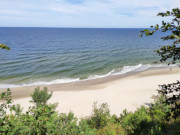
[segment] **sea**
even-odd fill
[[[154,62],[158,61],[160,58],[155,52],[160,46],[168,44],[162,40],[161,37],[166,35],[166,33],[157,32],[152,36],[144,36],[140,39],[139,32],[145,28],[53,28],[11,27],[0,27],[0,43],[5,43],[11,50],[0,50],[0,88],[7,88],[38,85],[47,85],[80,81],[106,77],[107,76],[112,76],[142,71],[154,67],[163,67],[168,65],[160,63],[156,64]]]

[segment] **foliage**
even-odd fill
[[[105,127],[108,123],[108,122],[110,119],[110,111],[108,107],[108,104],[106,103],[101,104],[98,109],[97,104],[97,102],[95,102],[93,106],[93,111],[92,115],[88,118],[87,119],[87,124],[92,128],[100,129],[101,128]]]
[[[159,94],[161,95],[155,103],[150,105],[150,112],[151,116],[156,123],[157,127],[153,127],[151,130],[151,134],[160,134],[164,127],[166,127],[168,134],[180,134],[180,124],[179,120],[180,116],[180,83],[178,80],[177,83],[167,84],[160,85],[160,90],[158,90]],[[162,26],[156,25],[151,27],[153,30],[146,29],[142,31],[141,30],[140,36],[141,38],[143,34],[146,34],[146,36],[152,35],[157,31],[165,32],[170,35],[161,38],[164,40],[170,40],[172,44],[170,45],[163,46],[156,50],[157,54],[161,57],[160,61],[163,62],[168,60],[172,60],[169,64],[171,63],[174,64],[180,61],[180,47],[176,46],[180,43],[180,9],[178,8],[173,8],[171,12],[169,11],[157,14],[159,15],[157,16],[165,17],[169,17],[173,18],[171,22],[166,22],[162,21]]]
[[[167,115],[171,113],[171,109],[169,105],[165,103],[165,98],[164,96],[160,94],[161,95],[156,96],[154,100],[155,100],[155,102],[150,104],[150,107],[149,112],[151,116],[152,117],[154,118],[152,119],[158,123],[161,123],[162,119],[164,121],[169,119],[167,118],[171,115]]]
[[[113,122],[112,124],[108,124],[108,125],[102,128],[97,131],[97,135],[126,135],[127,133],[125,130],[120,124],[116,123],[114,124]]]
[[[77,124],[77,118],[75,118],[73,113],[71,112],[67,113],[69,114],[62,114],[58,116],[56,113],[55,117],[53,117],[52,121],[48,122],[47,125],[47,133],[52,134],[56,134],[54,135],[59,134],[80,134],[80,132],[79,128]]]
[[[152,126],[153,122],[152,124],[152,119],[148,112],[148,109],[143,106],[140,107],[142,108],[140,108],[133,113],[124,114],[126,115],[121,118],[122,122],[121,122],[123,127],[127,130],[129,134],[136,134],[138,133],[147,131],[147,128]]]
[[[175,118],[180,116],[180,83],[179,81],[175,82],[177,83],[167,84],[160,85],[160,89],[157,91],[164,96],[165,100],[164,102],[172,107],[171,108],[171,109],[173,113]]]
[[[18,105],[15,105],[15,110],[14,108],[15,114],[16,115],[20,115],[22,113],[23,109],[24,108],[21,108],[20,104],[16,104]]]
[[[87,124],[87,118],[81,118],[80,123],[79,121],[79,126],[81,133],[81,134],[90,135],[96,135],[97,129],[95,128],[89,127],[91,126]]]
[[[166,133],[168,131],[166,130],[169,126],[168,121],[165,119],[169,116],[166,116],[168,110],[169,111],[171,111],[169,107],[169,106],[164,103],[162,103],[162,97],[158,97],[157,101],[151,104],[149,108],[148,107],[142,106],[133,113],[131,112],[124,111],[121,115],[119,119],[120,119],[120,123],[125,130],[126,130],[127,134],[140,135],[147,135],[145,134],[152,135],[162,135]],[[166,111],[164,111],[165,109]]]
[[[40,90],[39,86],[38,88],[35,88],[35,90],[33,94],[31,94],[32,100],[31,102],[35,103],[37,107],[41,105],[45,105],[47,103],[47,99],[48,101],[51,97],[52,95],[52,91],[49,95],[48,92],[48,91],[46,87],[45,86],[43,90]]]
[[[0,43],[0,48],[3,49],[10,50],[10,48],[4,44]]]
[[[10,134],[14,135],[25,134],[33,135],[35,134],[39,135],[50,134],[56,134],[54,135],[63,134],[80,134],[80,129],[77,125],[77,118],[75,118],[73,113],[63,114],[59,114],[55,111],[57,104],[47,104],[46,102],[39,102],[43,104],[38,104],[38,106],[32,106],[24,113],[22,113],[22,108],[18,105],[17,105],[14,110],[15,111],[15,115],[12,114],[8,115],[6,114],[1,117],[0,126],[0,134],[5,134],[3,135]],[[11,107],[8,105],[12,103],[11,97],[11,93],[9,89],[8,88],[7,92],[1,93],[1,96],[3,96],[3,99],[8,99],[8,102],[3,103],[8,107],[6,108]],[[48,99],[47,96],[43,96],[43,99],[41,96],[41,101],[47,101],[50,97],[50,95]],[[1,109],[5,112],[6,110],[5,111],[6,107]],[[44,91],[48,92],[45,90],[44,90]]]
[[[48,99],[44,95],[41,101],[45,101],[46,98],[46,102],[38,105],[39,106],[30,106],[28,110],[23,114],[22,109],[19,105],[14,106],[14,109],[11,110],[16,113],[6,114],[6,110],[13,107],[11,97],[11,92],[9,89],[5,92],[1,92],[1,101],[3,98],[2,106],[1,111],[5,113],[1,116],[0,123],[0,134],[5,135],[9,134],[14,135],[20,134],[33,135],[43,135],[47,134],[56,135],[64,135],[68,134],[81,135],[117,135],[115,134],[123,135],[127,135],[131,134],[138,135],[147,135],[180,134],[179,127],[180,129],[180,116],[177,116],[175,120],[171,115],[172,109],[170,105],[165,102],[166,100],[165,96],[161,95],[157,96],[154,103],[151,103],[149,107],[142,106],[134,112],[127,112],[125,109],[119,117],[115,115],[110,115],[110,111],[108,105],[104,103],[97,107],[97,102],[94,103],[92,115],[89,117],[82,118],[79,122],[72,112],[70,112],[67,114],[61,113],[61,114],[56,111],[57,104],[46,104]]]
[[[176,61],[180,60],[180,47],[176,46],[177,45],[180,43],[180,10],[179,8],[175,8],[170,11],[159,13],[156,15],[163,17],[171,17],[173,18],[171,22],[166,22],[162,21],[162,26],[159,26],[158,24],[154,26],[151,26],[151,27],[153,30],[146,29],[142,31],[141,30],[140,36],[141,38],[144,33],[147,36],[152,35],[157,31],[166,32],[170,31],[171,33],[171,34],[161,38],[161,39],[166,40],[173,40],[172,45],[163,46],[161,47],[157,50],[156,51],[159,56],[161,56],[161,57],[160,61],[162,62],[168,60],[166,59],[170,59],[172,64],[176,63]]]
[[[7,111],[8,111],[8,109],[11,111],[15,109],[15,107],[16,106],[12,105],[12,98],[10,89],[5,90],[7,91],[1,93],[0,96],[0,103],[1,101],[0,110],[0,118],[1,118],[5,116]]]

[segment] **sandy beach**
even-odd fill
[[[48,87],[48,91],[53,91],[53,95],[49,102],[50,103],[58,103],[57,111],[61,113],[66,113],[72,111],[78,118],[91,115],[92,110],[92,106],[95,101],[98,101],[98,104],[104,103],[108,103],[112,114],[116,114],[119,115],[125,108],[129,111],[134,111],[138,107],[142,105],[147,105],[154,100],[153,99],[152,96],[157,94],[158,85],[170,83],[174,82],[180,79],[180,68],[154,68],[156,69],[151,69],[141,72],[130,74],[113,76],[97,79],[86,81],[77,82],[64,84],[59,84],[44,86],[39,87]],[[26,111],[31,104],[29,102],[31,98],[29,96],[37,86],[30,86],[28,87],[11,88],[14,101],[15,104],[20,104]]]

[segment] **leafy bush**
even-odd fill
[[[24,108],[21,108],[20,104],[18,104],[16,105],[14,110],[16,115],[20,115],[22,113],[23,109]]]
[[[49,96],[42,96],[41,99],[36,102],[34,99],[35,106],[31,106],[25,113],[22,113],[22,109],[19,105],[13,106],[11,98],[11,92],[9,89],[5,92],[1,93],[1,101],[3,101],[1,105],[1,113],[0,126],[0,134],[5,135],[9,134],[14,135],[24,134],[29,135],[43,135],[47,134],[56,135],[64,135],[68,134],[79,135],[117,135],[115,134],[123,135],[127,135],[131,134],[136,135],[151,135],[176,134],[180,134],[180,118],[178,115],[175,119],[170,115],[172,111],[172,107],[165,102],[165,97],[161,95],[157,96],[154,103],[151,103],[149,107],[142,106],[134,112],[127,112],[125,109],[119,117],[115,115],[110,116],[110,111],[108,105],[104,103],[97,107],[97,102],[94,103],[92,115],[89,117],[82,118],[79,122],[72,112],[70,112],[67,114],[59,114],[56,110],[57,104],[47,104],[47,100],[51,97]],[[8,115],[5,111],[9,109],[13,112],[15,112]],[[35,93],[39,93],[36,95],[40,96],[40,91],[36,91],[31,95],[35,95]],[[48,95],[47,90],[44,90],[44,95]]]
[[[48,135],[49,134],[56,134],[54,135],[59,134],[78,134],[76,135],[80,134],[80,132],[79,128],[77,124],[77,119],[72,112],[67,113],[69,114],[60,114],[60,115],[56,113],[57,114],[53,114],[53,116],[50,121],[47,121],[46,125]]]
[[[79,128],[77,125],[77,118],[75,118],[73,113],[65,114],[59,114],[55,111],[57,104],[47,104],[47,100],[51,97],[52,93],[48,95],[47,90],[47,89],[42,90],[44,91],[39,91],[39,89],[36,89],[34,93],[32,94],[32,98],[36,99],[36,98],[40,97],[40,100],[33,100],[36,105],[37,106],[31,106],[28,111],[25,112],[27,113],[21,113],[22,111],[21,107],[19,105],[15,106],[12,107],[14,107],[13,111],[15,112],[15,115],[11,114],[12,115],[7,115],[6,113],[6,109],[11,108],[10,104],[12,103],[10,90],[9,89],[5,92],[1,93],[1,99],[5,100],[7,102],[3,102],[1,105],[2,114],[3,114],[0,120],[0,134],[5,134],[3,135],[9,134],[13,135],[26,134],[37,134],[41,135],[48,134],[71,134],[75,133],[78,134],[80,133]],[[43,92],[43,96],[39,94]]]
[[[95,102],[93,106],[93,111],[92,115],[88,118],[87,119],[87,123],[91,128],[95,128],[97,129],[105,127],[108,123],[108,120],[109,122],[111,116],[110,115],[110,111],[108,107],[108,104],[106,103],[101,104],[98,109],[97,104],[97,102]]]
[[[155,102],[150,104],[150,107],[149,112],[151,116],[155,121],[160,123],[162,120],[169,120],[167,119],[171,116],[167,114],[171,114],[171,109],[169,104],[168,106],[165,102],[165,99],[163,95],[160,95],[155,97]]]
[[[87,124],[87,118],[82,118],[79,123],[79,128],[81,132],[81,134],[90,135],[96,135],[97,129],[90,127],[91,126]]]
[[[153,124],[152,119],[148,112],[150,110],[144,106],[142,106],[133,113],[129,113],[127,114],[126,112],[125,116],[122,115],[121,123],[124,128],[128,131],[128,133],[136,134],[138,133],[147,131],[147,128],[151,127]]]
[[[11,91],[12,90],[8,89],[6,91],[1,93],[0,96],[0,100],[1,104],[0,107],[0,118],[3,118],[6,114],[6,113],[9,109],[11,111],[15,109],[15,106],[11,104],[13,103],[12,100]]]
[[[49,95],[48,92],[47,87],[44,87],[43,91],[42,89],[41,91],[39,87],[37,88],[35,88],[35,90],[33,94],[31,94],[32,100],[31,102],[35,103],[37,107],[41,105],[45,105],[50,98],[51,98],[52,94],[52,91]]]
[[[165,103],[171,106],[171,109],[174,115],[174,118],[176,118],[180,116],[180,83],[179,81],[175,82],[177,83],[167,84],[160,85],[160,90],[158,90],[159,93],[163,95],[165,100],[164,99],[164,103]]]
[[[126,135],[127,134],[124,128],[119,124],[116,124],[112,123],[110,124],[109,124],[103,128],[102,128],[97,131],[97,135]]]

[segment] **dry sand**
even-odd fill
[[[53,95],[49,102],[50,103],[59,103],[57,110],[61,113],[66,113],[70,111],[74,112],[75,116],[80,117],[87,116],[91,115],[93,102],[98,101],[98,104],[106,102],[110,107],[111,113],[119,115],[125,108],[129,111],[134,111],[138,107],[142,105],[146,105],[153,101],[152,96],[157,94],[158,85],[166,83],[171,83],[177,81],[175,80],[180,80],[180,68],[173,68],[172,70],[169,68],[165,68],[163,69],[153,69],[127,75],[112,76],[104,78],[87,81],[78,82],[63,84],[59,84],[46,86],[49,90],[53,90]],[[29,102],[31,98],[29,96],[33,91],[36,86],[32,86],[29,87],[12,88],[12,94],[14,98],[14,104],[21,104],[25,111],[31,104]],[[43,87],[45,86],[40,86]]]

